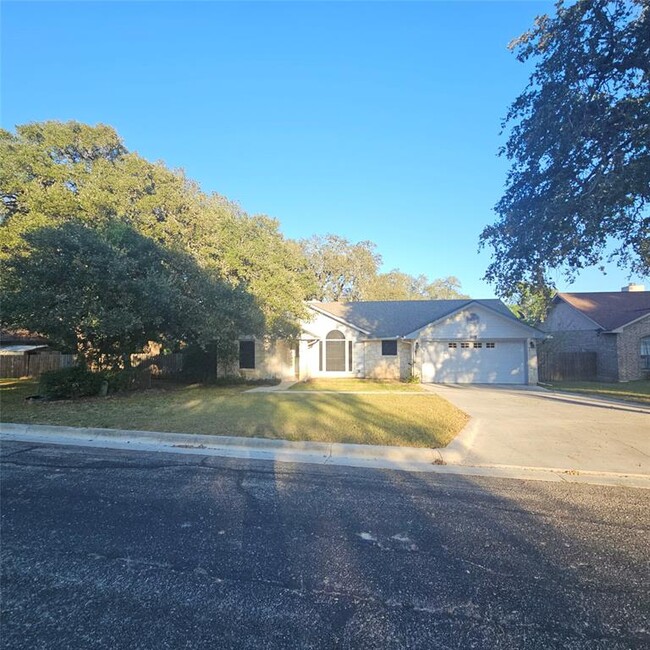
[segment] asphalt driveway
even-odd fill
[[[468,426],[450,446],[450,450],[462,452],[462,465],[497,465],[554,468],[567,470],[640,474],[650,474],[650,407],[550,391],[536,387],[502,387],[445,385],[433,384],[426,387],[460,408],[472,417]]]

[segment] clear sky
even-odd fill
[[[181,167],[207,191],[216,191],[238,202],[248,213],[264,213],[279,219],[283,233],[293,239],[332,232],[354,241],[375,241],[386,271],[393,268],[434,278],[455,274],[472,297],[491,297],[492,289],[481,278],[489,261],[489,252],[476,253],[481,228],[494,220],[492,208],[502,192],[508,162],[498,157],[500,122],[513,98],[523,89],[530,71],[507,50],[508,42],[531,26],[535,15],[554,10],[551,2],[113,2],[1,2],[2,52],[1,125],[8,129],[26,122],[53,119],[112,124],[122,136],[128,148],[173,167]],[[617,290],[629,280],[626,273],[610,266],[606,276],[596,270],[584,272],[572,286],[557,277],[559,290],[584,291]]]

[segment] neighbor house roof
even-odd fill
[[[17,355],[21,355],[27,352],[30,352],[41,349],[45,349],[49,346],[45,345],[10,345],[6,346],[0,347],[0,355],[4,356]]]
[[[623,327],[645,316],[650,314],[650,291],[632,291],[628,292],[620,291],[618,292],[565,293],[558,293],[555,300],[562,300],[592,320],[604,330],[609,331]]]
[[[367,334],[372,338],[393,338],[406,336],[471,304],[479,304],[523,325],[499,299],[476,300],[468,299],[457,299],[455,300],[370,301],[354,302],[314,302],[308,303],[315,309],[342,320]]]
[[[4,345],[15,344],[47,344],[48,342],[47,338],[40,334],[28,331],[23,329],[17,330],[0,329],[0,344]]]

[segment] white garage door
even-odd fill
[[[526,384],[525,343],[520,341],[494,342],[459,342],[431,342],[423,344],[422,380],[426,382],[449,383],[519,384]]]

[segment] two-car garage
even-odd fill
[[[449,383],[510,384],[526,384],[528,380],[527,373],[527,353],[525,340],[505,340],[471,340],[421,341],[422,382]]]

